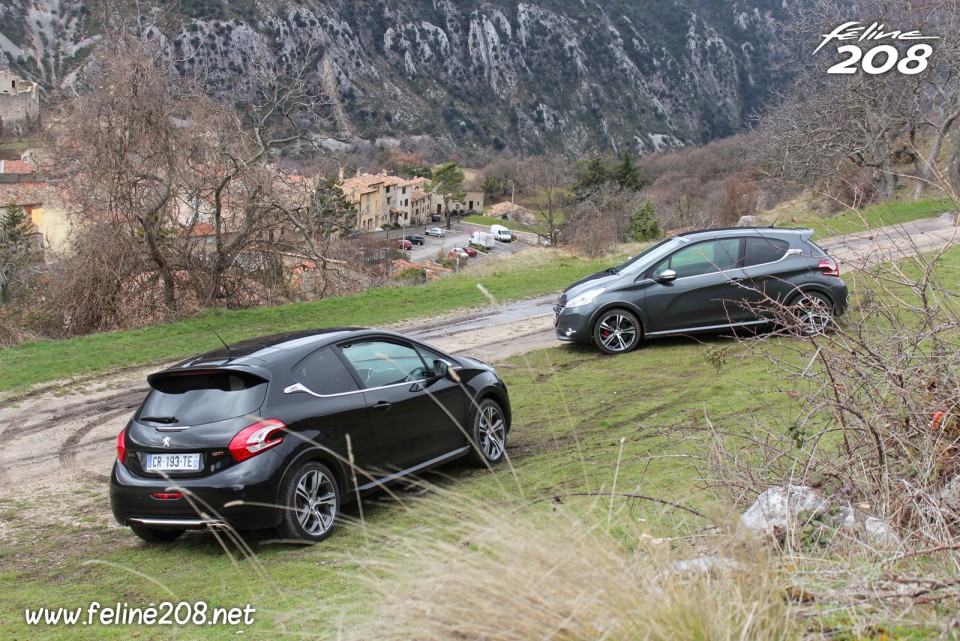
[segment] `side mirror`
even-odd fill
[[[661,283],[667,283],[676,280],[678,274],[673,270],[669,269],[664,271],[658,276],[656,280]]]
[[[433,378],[439,380],[447,377],[449,373],[449,363],[441,359],[433,360]]]

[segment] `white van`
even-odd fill
[[[509,230],[504,226],[495,224],[491,225],[490,232],[497,241],[506,242],[512,242],[512,236]]]
[[[494,245],[494,238],[491,234],[479,231],[475,231],[470,235],[469,243],[474,246],[488,249],[492,249]]]

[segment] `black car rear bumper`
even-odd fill
[[[227,524],[238,529],[256,529],[276,526],[280,521],[282,512],[276,505],[277,499],[276,492],[282,477],[282,459],[271,452],[266,453],[215,474],[200,478],[149,478],[137,475],[115,461],[110,482],[110,498],[113,515],[120,525],[138,523],[159,529],[198,529],[219,524]],[[153,493],[182,493],[182,499],[154,498]]]

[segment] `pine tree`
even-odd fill
[[[638,191],[650,183],[644,179],[640,168],[632,163],[629,153],[625,152],[619,164],[611,171],[611,177],[622,189],[629,189]]]
[[[10,204],[0,210],[0,257],[0,302],[7,303],[13,295],[13,283],[18,272],[22,270],[29,258],[31,246],[31,222],[22,206]]]
[[[630,226],[630,236],[639,242],[659,239],[661,234],[658,221],[655,216],[654,208],[650,200],[646,200],[643,206],[641,207],[631,215]]]

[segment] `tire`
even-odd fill
[[[631,312],[624,309],[611,309],[602,313],[597,320],[593,329],[593,340],[597,347],[606,354],[619,354],[626,353],[636,348],[641,338],[641,328],[637,317]]]
[[[832,302],[824,295],[814,291],[808,292],[802,292],[792,300],[789,308],[795,319],[795,331],[801,336],[815,336],[824,334],[834,326],[834,308]]]
[[[153,528],[134,523],[129,526],[135,535],[144,541],[150,543],[169,543],[175,541],[186,531],[182,529],[163,529]]]
[[[492,466],[503,460],[505,452],[507,429],[505,417],[502,409],[496,401],[490,398],[486,398],[480,401],[472,416],[470,426],[471,450],[471,459],[478,466]]]
[[[339,515],[341,503],[339,487],[336,478],[329,468],[318,462],[307,462],[302,466],[284,482],[280,495],[280,505],[283,511],[281,522],[277,529],[279,536],[284,539],[314,543],[324,540],[331,534]]]

